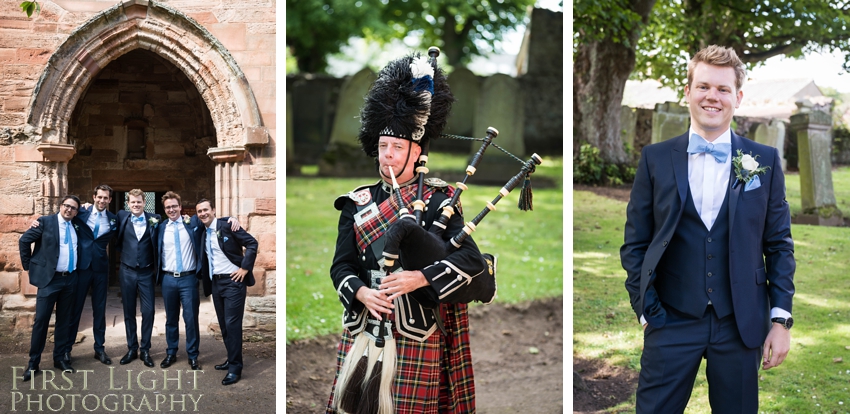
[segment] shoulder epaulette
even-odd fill
[[[341,195],[336,198],[334,202],[334,207],[339,211],[343,210],[346,200],[352,200],[359,205],[364,205],[371,202],[371,187],[378,185],[383,181],[379,180],[378,182],[359,186],[347,193]]]

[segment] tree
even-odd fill
[[[383,11],[384,20],[395,30],[398,37],[402,38],[412,31],[422,32],[422,46],[438,45],[446,57],[449,65],[456,66],[468,63],[473,55],[483,55],[495,49],[495,45],[502,40],[503,36],[518,25],[523,23],[527,9],[534,4],[536,0],[485,0],[472,2],[465,0],[433,0],[425,2],[406,0],[391,2]]]
[[[751,66],[777,55],[800,57],[812,50],[850,50],[850,2],[814,0],[660,0],[656,6],[653,0],[617,0],[603,8],[588,0],[576,0],[573,24],[576,32],[574,36],[574,154],[580,139],[600,148],[602,157],[608,163],[622,163],[626,159],[621,145],[619,114],[625,80],[623,73],[637,67],[631,77],[641,79],[655,79],[681,90],[686,82],[687,64],[690,57],[703,47],[714,44],[732,47],[746,64]],[[850,67],[849,60],[844,65],[846,71]]]
[[[286,45],[296,60],[299,72],[312,73],[324,72],[327,66],[327,55],[339,52],[340,48],[352,37],[372,37],[385,38],[393,36],[393,32],[381,19],[381,11],[385,5],[379,0],[286,0]]]
[[[614,0],[605,4],[590,0],[576,0],[574,4],[574,66],[573,70],[574,96],[574,139],[574,154],[579,154],[579,147],[583,141],[599,149],[604,162],[621,165],[629,164],[629,157],[624,150],[619,132],[621,105],[625,83],[635,66],[635,48],[643,28],[647,23],[656,0]]]
[[[326,68],[328,55],[339,52],[340,48],[352,37],[361,37],[381,42],[405,38],[411,33],[420,35],[422,45],[426,47],[433,45],[440,47],[449,64],[455,66],[467,63],[473,55],[482,55],[495,49],[505,33],[523,23],[527,7],[533,5],[536,0],[486,0],[473,2],[466,0],[433,0],[429,1],[397,0],[287,0],[287,16],[286,41],[292,55],[297,61],[300,72],[323,72]]]
[[[847,50],[850,45],[850,2],[842,1],[806,0],[784,1],[745,0],[727,1],[682,0],[661,2],[655,7],[644,36],[638,41],[635,79],[656,79],[668,86],[683,88],[686,81],[688,59],[702,48],[715,44],[733,48],[744,63],[751,67],[771,57],[781,55],[798,58],[811,51],[822,50],[828,51]],[[845,71],[850,66],[845,62]]]

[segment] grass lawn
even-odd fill
[[[339,214],[332,204],[336,197],[364,184],[373,183],[378,179],[351,178],[288,177],[286,195],[287,216],[286,221],[286,337],[287,341],[341,332],[341,317],[343,309],[333,288],[329,273],[335,247]],[[519,188],[497,203],[497,210],[488,214],[473,235],[482,251],[495,254],[498,258],[497,282],[498,288],[496,302],[510,303],[561,295],[563,291],[563,163],[561,159],[544,158],[544,164],[538,167],[534,176],[547,176],[557,181],[555,188],[534,188],[534,212],[520,212],[516,207]],[[474,175],[469,181],[469,188],[461,197],[465,217],[469,220],[485,207],[486,203],[497,196],[500,186],[476,186]],[[466,166],[465,157],[432,154],[428,164],[431,170],[464,170]],[[521,166],[517,163],[517,173]]]
[[[792,225],[797,265],[795,280],[796,291],[793,312],[795,323],[792,333],[792,346],[788,358],[780,367],[760,372],[760,413],[850,413],[850,271],[850,229]],[[574,357],[605,359],[614,364],[639,370],[642,339],[640,325],[631,309],[624,285],[626,275],[620,264],[619,249],[623,241],[626,203],[596,196],[591,192],[575,191],[573,195],[573,249],[573,332]],[[850,213],[850,168],[845,167],[832,171],[838,206],[846,215]],[[710,413],[703,363],[686,413]],[[787,197],[793,214],[801,212],[799,175],[787,175]],[[630,401],[613,408],[609,412],[634,412],[634,396]]]

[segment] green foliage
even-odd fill
[[[287,45],[298,62],[298,69],[302,72],[325,72],[327,64],[327,56],[336,53],[353,37],[360,37],[381,42],[404,38],[411,34],[420,36],[422,46],[438,45],[447,58],[449,65],[454,66],[468,62],[472,56],[485,54],[496,49],[505,34],[523,22],[526,8],[534,4],[534,0],[487,0],[474,2],[463,0],[433,0],[425,2],[377,0],[287,0]]]
[[[286,221],[286,337],[287,341],[340,332],[342,308],[329,276],[329,272],[335,248],[339,212],[332,207],[335,197],[371,181],[362,179],[318,178],[287,178],[286,193],[287,216]],[[561,295],[563,290],[563,189],[534,186],[534,212],[521,212],[515,208],[519,191],[514,191],[497,204],[498,209],[488,214],[473,236],[482,251],[495,254],[498,258],[497,282],[498,288],[496,303],[512,303]],[[494,186],[475,186],[473,177],[469,188],[462,196],[464,214],[471,218],[484,208],[498,194],[499,188]],[[547,158],[534,175],[561,181],[563,170],[563,160]],[[430,158],[435,161],[443,156],[432,153]]]
[[[592,0],[576,0],[573,4],[573,30],[574,54],[579,48],[579,44],[609,39],[615,43],[621,43],[628,47],[635,47],[629,41],[630,33],[641,24],[641,16],[632,9],[631,1],[625,0],[614,0],[603,2]]]
[[[28,18],[32,18],[31,17],[33,13],[40,14],[40,4],[36,1],[25,1],[20,4],[21,9],[25,12]]]
[[[578,153],[573,161],[573,180],[575,183],[595,185],[600,184],[618,186],[633,181],[636,170],[633,166],[624,164],[615,164],[606,162],[601,156],[600,149],[590,144],[582,144]],[[626,147],[627,154],[630,148]]]
[[[846,364],[850,357],[847,339],[850,335],[850,290],[845,288],[850,282],[850,242],[845,228],[792,225],[797,265],[793,314],[795,318],[790,354],[780,367],[759,372],[760,413],[782,413],[847,412],[849,371]],[[573,315],[582,315],[573,319],[574,357],[605,360],[609,363],[639,370],[643,335],[639,323],[630,306],[628,295],[623,285],[626,276],[620,264],[618,251],[623,239],[626,203],[597,196],[589,192],[573,192]],[[686,411],[690,413],[710,413],[704,360]],[[841,168],[834,172],[836,199],[843,199],[844,209],[850,199],[850,168]],[[788,202],[799,211],[799,176],[788,175]],[[634,398],[618,408],[617,412],[634,411]],[[842,358],[844,362],[835,362],[835,358]]]
[[[799,58],[805,53],[816,50],[829,51],[847,50],[850,45],[846,32],[850,17],[846,12],[845,1],[803,0],[791,1],[779,0],[746,0],[734,2],[685,2],[683,1],[658,1],[654,8],[648,25],[637,45],[637,64],[633,77],[641,79],[655,79],[670,87],[681,90],[686,81],[687,62],[698,50],[713,44],[734,48],[741,59],[750,66],[777,55]]]

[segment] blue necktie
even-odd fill
[[[183,272],[183,264],[182,259],[181,246],[179,232],[179,220],[174,222],[174,239],[176,255],[177,269],[178,274]]]
[[[74,271],[74,250],[72,242],[70,222],[66,221],[65,238],[65,243],[68,247],[69,251],[69,261],[67,269],[67,272],[70,273]]]
[[[95,240],[98,236],[99,227],[100,219],[100,212],[97,212],[95,216],[96,218],[95,217],[96,222],[93,231],[94,235]]]
[[[725,163],[728,156],[731,151],[731,143],[719,143],[721,144],[706,143],[702,137],[696,134],[692,134],[690,138],[687,150],[688,154],[705,153],[712,155],[718,163]]]
[[[207,230],[208,250],[208,257],[209,267],[210,279],[212,280],[214,273],[212,255],[213,255],[212,246],[212,229],[207,227],[206,232]]]

